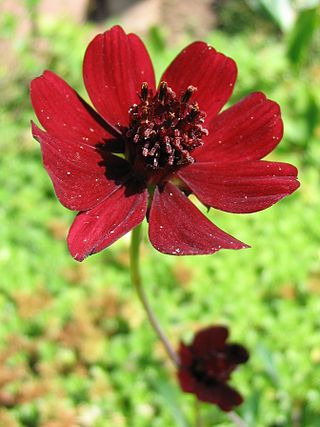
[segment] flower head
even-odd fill
[[[56,194],[63,205],[72,210],[79,211],[69,232],[68,243],[71,254],[80,261],[89,255],[101,251],[147,218],[151,243],[160,252],[178,255],[214,253],[220,249],[240,249],[248,246],[213,225],[195,206],[188,197],[192,192],[205,206],[236,213],[248,213],[265,209],[292,192],[298,187],[296,168],[288,164],[260,160],[274,149],[281,139],[283,130],[279,106],[260,93],[253,93],[227,110],[220,111],[231,95],[236,78],[237,71],[235,62],[201,41],[193,43],[183,50],[167,68],[156,87],[154,72],[149,56],[141,40],[134,34],[127,35],[118,25],[94,38],[87,48],[83,65],[84,83],[95,110],[84,101],[66,82],[50,71],[33,80],[31,86],[31,98],[34,110],[45,131],[32,124],[33,135],[41,144],[44,165],[53,183]]]
[[[240,394],[234,389],[228,385],[228,381],[232,372],[237,368],[237,365],[245,363],[248,359],[249,355],[245,348],[238,344],[227,344],[228,329],[222,326],[212,326],[197,332],[191,345],[180,344],[179,352],[180,360],[180,366],[178,372],[178,377],[181,387],[184,392],[195,394],[198,399],[202,401],[215,404],[225,411],[229,411],[241,404],[243,400]]]

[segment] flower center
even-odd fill
[[[218,352],[213,355],[199,359],[198,357],[193,363],[191,369],[194,376],[198,381],[203,383],[207,385],[212,385],[218,382],[223,382],[227,381],[229,377],[233,367],[228,365],[225,355]]]
[[[144,158],[147,165],[155,170],[167,166],[177,166],[194,163],[194,159],[190,153],[196,148],[203,145],[202,135],[208,135],[208,131],[203,126],[205,118],[205,113],[200,110],[196,102],[189,102],[193,94],[197,90],[194,86],[189,86],[179,99],[166,82],[161,82],[158,91],[154,96],[147,83],[143,83],[141,87],[141,92],[139,95],[141,103],[132,105],[129,111],[129,126],[126,132],[127,139],[135,145],[135,154]]]

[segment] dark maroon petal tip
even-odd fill
[[[129,107],[139,100],[137,93],[139,92],[143,82],[147,82],[151,88],[155,89],[155,79],[153,67],[147,51],[143,43],[137,36],[132,34],[127,35],[120,26],[115,26],[102,34],[98,34],[91,42],[88,47],[85,54],[83,66],[83,77],[87,91],[94,106],[104,119],[112,126],[127,126],[129,118],[128,113]]]
[[[179,352],[179,356],[181,364],[185,367],[187,367],[191,365],[193,360],[192,352],[191,352],[189,347],[187,346],[182,342],[180,343]]]
[[[42,126],[53,136],[60,139],[69,144],[73,144],[75,148],[82,146],[95,146],[102,143],[119,138],[119,132],[113,136],[108,128],[108,126],[96,112],[62,79],[54,73],[50,71],[45,71],[42,75],[32,80],[30,88],[30,95],[33,108]]]
[[[227,357],[230,363],[233,364],[237,365],[238,364],[242,364],[247,362],[249,358],[249,354],[247,350],[241,345],[237,344],[230,344],[226,346]]]
[[[93,253],[97,253],[109,246],[125,234],[141,223],[145,217],[147,205],[147,191],[137,192],[132,184],[130,188],[123,186],[113,193],[101,203],[92,209],[85,212],[80,212],[75,219],[71,227],[67,238],[69,249],[71,254],[77,261],[81,261]]]
[[[283,124],[279,105],[275,102],[270,100],[261,92],[256,92],[251,94],[229,108],[225,110],[208,123],[208,129],[209,135],[204,146],[196,151],[195,158],[199,161],[205,162],[228,163],[243,161],[257,160],[261,159],[271,152],[281,141],[283,134]]]
[[[63,139],[59,139],[46,132],[43,131],[32,122],[32,133],[35,139],[40,143],[44,165],[52,181],[57,197],[64,206],[72,210],[86,210],[92,208],[117,189],[120,185],[121,181],[112,179],[112,172],[127,167],[126,163],[123,159],[111,155],[103,160],[100,154],[92,147],[87,145],[83,145],[76,147]]]
[[[193,351],[198,354],[203,354],[208,353],[212,350],[220,349],[223,348],[228,337],[228,329],[223,326],[211,326],[198,332],[195,336],[192,346]]]
[[[237,75],[237,68],[235,62],[230,58],[218,52],[211,46],[206,43],[198,41],[191,44],[184,49],[173,61],[168,67],[159,81],[165,81],[179,96],[185,89],[191,85],[197,88],[194,98],[198,103],[201,110],[205,111],[207,115],[206,123],[209,123],[225,104],[231,95],[233,90]]]
[[[273,162],[258,160],[259,161],[242,162],[226,164],[206,163],[198,162],[181,169],[178,173],[179,176],[199,199],[203,203],[208,206],[221,210],[234,213],[251,213],[263,210],[271,206],[284,197],[294,192],[299,186],[297,179],[297,169],[288,163]]]
[[[189,371],[185,369],[180,369],[177,374],[181,389],[185,392],[188,393],[194,393],[197,385],[195,380],[192,375]]]
[[[183,255],[210,254],[222,249],[242,249],[248,246],[221,230],[209,221],[188,199],[180,190],[171,183],[167,183],[161,191],[157,188],[155,190],[149,217],[149,237],[152,244],[156,249],[163,253],[174,255]]]
[[[205,386],[207,385],[197,384],[195,393],[198,399],[206,403],[210,403],[215,404],[222,410],[226,412],[230,412],[232,410],[243,402],[242,396],[234,389],[226,384],[221,383],[211,387]]]
[[[219,384],[215,384],[211,386],[208,386],[204,383],[197,382],[195,388],[194,393],[199,400],[206,403],[210,403],[218,405],[219,399],[219,392],[220,392],[219,388]]]
[[[240,393],[239,393],[233,388],[226,384],[221,384],[219,387],[219,399],[217,403],[221,410],[228,412],[232,411],[234,408],[242,404],[243,403],[243,399]]]

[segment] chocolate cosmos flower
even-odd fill
[[[231,373],[236,369],[237,365],[244,363],[248,360],[249,354],[243,346],[236,344],[226,344],[226,340],[228,336],[228,329],[221,326],[213,326],[197,332],[191,345],[187,346],[181,342],[179,351],[180,365],[178,373],[178,377],[181,387],[184,392],[195,394],[199,400],[218,405],[223,411],[229,411],[241,404],[243,400],[240,394],[234,389],[227,384]]]
[[[213,225],[187,198],[192,193],[206,206],[234,213],[248,213],[265,209],[292,192],[298,187],[296,168],[288,164],[260,160],[276,147],[282,137],[283,130],[279,106],[260,93],[253,93],[225,111],[218,113],[232,94],[237,72],[235,62],[201,41],[193,43],[183,50],[167,68],[156,87],[154,72],[149,56],[141,40],[134,34],[127,35],[117,26],[102,34],[97,35],[89,45],[84,58],[83,71],[85,86],[96,112],[66,82],[50,71],[33,80],[31,86],[31,97],[34,110],[45,132],[32,123],[32,134],[41,144],[44,165],[53,182],[56,194],[63,205],[72,210],[79,211],[69,232],[68,243],[71,254],[80,261],[89,255],[101,251],[140,223],[147,216],[151,243],[160,252],[178,255],[214,253],[220,249],[240,249],[247,246]]]

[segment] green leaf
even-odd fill
[[[283,32],[287,32],[292,27],[294,20],[294,11],[292,6],[290,0],[252,0],[249,2],[256,7],[259,6],[267,13],[274,22]]]
[[[166,41],[165,36],[161,27],[154,25],[156,26],[151,26],[149,30],[149,38],[151,43],[154,50],[160,53],[161,51],[161,53],[165,50],[166,46]]]
[[[301,65],[306,58],[309,49],[318,26],[317,8],[310,9],[305,9],[301,10],[294,26],[289,37],[287,52],[288,57],[292,64],[296,65]]]
[[[25,0],[25,4],[27,8],[30,11],[28,12],[33,12],[38,6],[40,2],[40,0]]]
[[[263,362],[266,373],[276,388],[277,386],[278,388],[280,379],[279,375],[275,361],[274,355],[270,349],[263,344],[261,342],[257,347],[257,353],[259,354],[260,358]]]
[[[256,425],[259,417],[260,408],[260,404],[263,397],[261,391],[257,390],[255,390],[245,401],[245,402],[242,408],[242,415],[247,424],[250,426]]]
[[[159,379],[153,383],[155,388],[164,401],[167,407],[170,411],[176,423],[176,426],[181,427],[190,427],[190,426],[183,413],[181,409],[180,405],[178,401],[178,395],[176,389],[168,382],[163,381]]]
[[[307,138],[309,139],[313,137],[316,131],[317,126],[319,122],[320,114],[320,108],[318,104],[314,94],[310,90],[308,93],[308,101],[305,116],[307,128]]]

